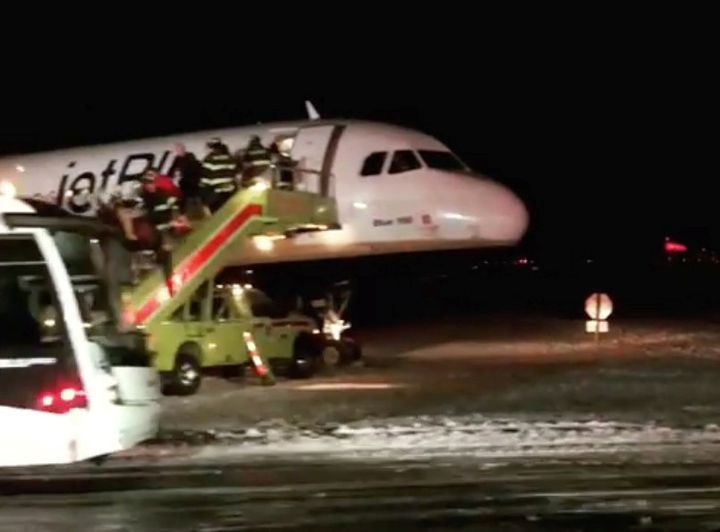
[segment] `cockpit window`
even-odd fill
[[[421,164],[414,152],[409,150],[401,150],[394,152],[392,161],[388,173],[393,174],[405,172],[421,168]]]
[[[419,150],[420,155],[427,166],[430,168],[448,171],[466,171],[467,169],[465,165],[452,153],[448,151]]]
[[[361,171],[361,176],[367,176],[378,175],[381,173],[387,156],[387,152],[373,152],[366,158],[363,164]]]

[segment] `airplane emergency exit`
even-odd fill
[[[252,135],[258,135],[266,145],[279,140],[282,147],[298,164],[294,186],[298,189],[336,198],[340,228],[336,230],[303,234],[268,245],[250,240],[239,243],[228,265],[340,258],[374,254],[455,249],[508,247],[518,243],[527,229],[528,213],[522,201],[508,188],[471,170],[446,146],[435,138],[417,131],[383,123],[342,120],[312,120],[207,131],[34,154],[11,156],[0,159],[0,181],[13,182],[19,197],[46,200],[76,214],[93,216],[99,193],[140,175],[150,166],[166,173],[172,172],[174,157],[173,145],[179,142],[202,159],[208,138],[219,136],[233,150],[244,148]]]

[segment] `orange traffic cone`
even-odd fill
[[[275,385],[275,378],[270,368],[265,363],[260,355],[251,333],[244,331],[243,336],[252,365],[253,370],[260,379],[263,385]]]

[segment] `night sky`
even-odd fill
[[[173,50],[176,42],[151,35],[134,47],[124,44],[102,51],[102,61],[90,60],[86,47],[91,35],[71,51],[43,50],[43,64],[19,60],[13,83],[5,86],[0,127],[0,152],[8,153],[108,141],[190,130],[305,117],[303,99],[310,98],[324,117],[376,119],[414,127],[439,137],[476,169],[513,187],[530,206],[532,229],[525,244],[535,254],[550,256],[642,253],[659,248],[665,234],[706,245],[720,245],[717,181],[718,95],[716,45],[709,30],[676,21],[671,13],[660,22],[647,13],[624,23],[586,25],[595,15],[581,16],[582,24],[543,25],[529,17],[490,32],[491,21],[458,26],[451,39],[426,31],[368,44],[333,32],[307,45],[315,52],[330,38],[342,53],[340,61],[321,54],[310,58],[285,47],[274,49],[237,43],[238,51],[225,57],[216,51]],[[252,73],[253,60],[262,61],[266,73]],[[156,51],[145,48],[153,41],[169,41]],[[213,78],[220,68],[226,78]]]

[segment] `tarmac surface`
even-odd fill
[[[166,398],[162,437],[97,466],[89,464],[51,468],[5,470],[0,477],[0,530],[143,530],[364,529],[371,525],[377,529],[608,530],[708,530],[720,528],[720,335],[717,321],[630,321],[611,324],[611,333],[597,344],[583,332],[582,321],[496,317],[434,322],[359,332],[365,344],[365,364],[301,381],[282,381],[273,387],[261,387],[251,379],[236,381],[206,379],[197,397]]]

